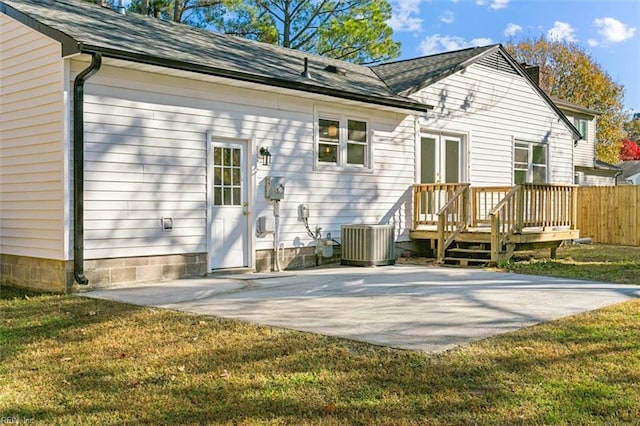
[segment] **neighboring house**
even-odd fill
[[[595,150],[596,140],[597,118],[600,114],[597,112],[587,108],[555,98],[553,100],[563,112],[568,119],[572,121],[581,134],[581,138],[576,144],[574,151],[574,161],[575,183],[582,186],[609,186],[616,185],[616,177],[621,174],[621,169],[615,165],[609,164],[597,159]]]
[[[640,185],[640,160],[631,160],[629,161],[623,161],[617,164],[617,165],[622,171],[619,177],[619,182],[623,184],[627,184]]]
[[[69,289],[75,282],[99,285],[198,275],[214,270],[243,267],[269,271],[276,247],[284,268],[315,264],[314,243],[304,227],[300,205],[308,206],[310,225],[340,241],[341,224],[393,223],[397,243],[408,242],[414,221],[412,187],[421,182],[468,182],[475,186],[508,186],[522,182],[573,184],[573,147],[580,133],[499,44],[370,67],[362,66],[136,15],[122,15],[96,5],[73,0],[0,0],[2,137],[0,149],[1,249],[3,282],[60,290]]]

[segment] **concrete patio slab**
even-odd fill
[[[581,281],[478,270],[409,265],[397,265],[372,268],[336,267],[271,274],[258,274],[179,280],[147,285],[96,290],[80,294],[84,296],[235,319],[356,340],[386,346],[431,352],[443,351],[465,343],[539,323],[599,308],[640,296],[640,286]]]

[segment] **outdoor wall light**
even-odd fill
[[[272,156],[267,147],[261,147],[259,150],[259,156],[262,158],[264,167],[265,166],[267,166],[271,164],[271,158]]]

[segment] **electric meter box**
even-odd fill
[[[283,182],[283,178],[279,177],[274,177],[268,176],[265,180],[265,197],[269,200],[275,201],[279,201],[284,199],[285,191],[285,187]]]

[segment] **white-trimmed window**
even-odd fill
[[[548,157],[546,144],[535,143],[516,140],[514,148],[514,184],[530,183],[541,184],[547,182]]]
[[[587,140],[588,134],[588,120],[587,120],[583,118],[577,118],[577,116],[574,120],[575,127],[578,129],[581,135],[582,140]]]
[[[322,165],[366,168],[370,167],[370,128],[369,121],[361,119],[342,116],[319,115],[317,121],[317,164]]]

